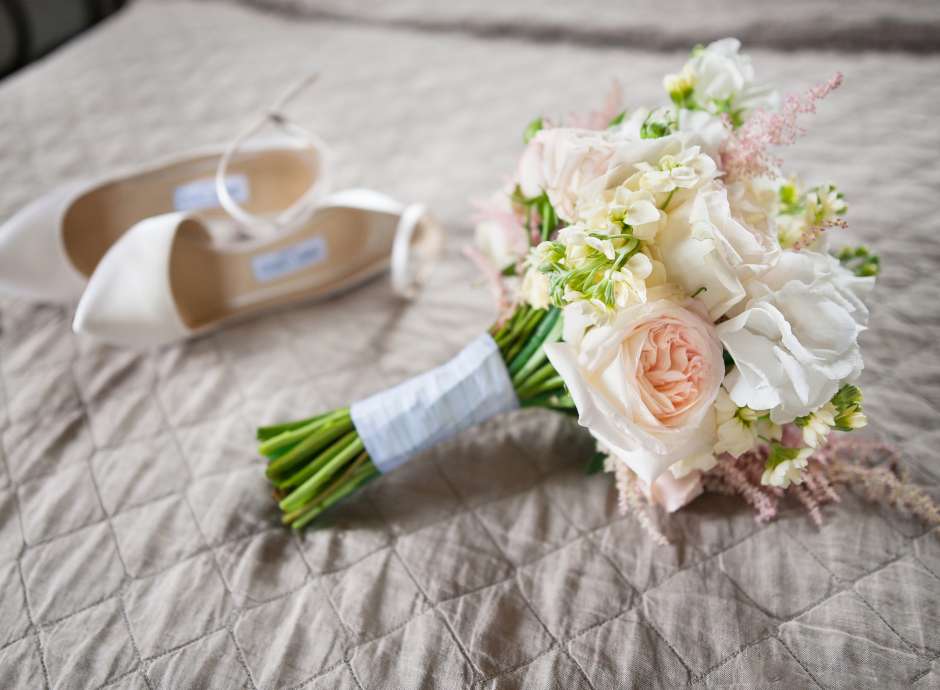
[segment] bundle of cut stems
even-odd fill
[[[303,528],[333,505],[352,494],[380,474],[363,445],[346,407],[294,422],[258,428],[259,453],[268,460],[266,473],[274,488],[274,495],[283,514],[282,521],[297,529]],[[537,309],[524,305],[516,308],[510,316],[490,329],[510,376],[521,407],[540,407],[570,413],[575,410],[562,380],[546,357],[543,345],[560,340],[562,329],[562,314],[557,308]]]

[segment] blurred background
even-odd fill
[[[692,38],[698,41],[734,34],[747,44],[779,49],[882,50],[929,53],[940,49],[940,3],[932,0],[792,0],[785,2],[734,0],[672,1],[668,17],[662,14],[661,4],[652,0],[571,2],[556,0],[517,0],[510,2],[459,0],[443,3],[414,0],[387,2],[372,0],[226,0],[234,4],[327,20],[362,21],[434,30],[456,29],[471,33],[571,41],[602,45],[664,50],[685,48]],[[0,0],[0,77],[22,67],[114,13],[133,0]]]
[[[0,0],[0,76],[6,75],[43,55],[117,10],[125,4],[126,0]]]

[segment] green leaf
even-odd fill
[[[599,452],[595,452],[589,460],[584,471],[588,475],[596,474],[602,471],[604,466],[604,461],[607,456],[603,453]]]
[[[881,269],[879,256],[870,252],[868,248],[864,246],[853,247],[845,247],[837,253],[832,254],[840,261],[840,263],[860,277],[873,277],[879,275]]]
[[[626,114],[626,109],[612,118],[606,127],[611,128],[617,126],[621,124],[625,118]]]
[[[500,271],[501,275],[509,277],[517,275],[517,268],[515,263],[511,263],[505,267]]]
[[[542,117],[538,117],[528,124],[524,131],[523,138],[523,142],[527,144],[535,137],[537,133],[543,129],[544,123]]]

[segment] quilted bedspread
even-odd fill
[[[826,507],[822,529],[796,509],[763,526],[735,499],[707,495],[674,516],[658,516],[673,545],[654,546],[634,519],[618,515],[609,478],[582,474],[590,444],[573,422],[542,411],[515,413],[465,433],[370,486],[318,528],[295,534],[281,527],[254,448],[253,427],[349,402],[447,360],[495,316],[486,287],[460,252],[472,229],[470,201],[496,189],[513,167],[522,128],[532,117],[599,102],[612,78],[621,79],[631,103],[659,99],[661,75],[683,64],[673,35],[656,52],[606,38],[592,45],[589,30],[565,40],[566,3],[552,3],[544,29],[515,33],[498,30],[519,17],[495,7],[492,32],[463,24],[470,2],[437,11],[424,23],[366,4],[342,15],[343,3],[268,0],[247,5],[155,1],[135,3],[111,21],[0,84],[0,220],[58,183],[230,137],[298,77],[315,68],[322,78],[290,108],[298,120],[316,129],[336,150],[336,184],[373,187],[432,207],[448,231],[448,252],[426,291],[410,305],[397,302],[383,279],[335,300],[281,311],[190,343],[146,353],[99,347],[70,333],[70,309],[2,299],[0,312],[0,688],[544,688],[605,690],[630,687],[931,688],[940,684],[940,532],[846,492],[841,505]],[[901,20],[884,19],[878,3],[860,3],[843,19],[868,28],[905,26],[909,52],[867,52],[845,45],[849,30],[833,25],[845,52],[825,51],[826,42],[778,53],[779,40],[751,46],[758,72],[794,91],[843,70],[847,85],[821,107],[806,138],[784,155],[813,181],[835,180],[849,197],[851,227],[844,237],[875,246],[885,267],[873,309],[863,384],[873,435],[900,448],[913,479],[940,499],[940,226],[936,203],[940,189],[940,57],[917,21],[938,24],[935,3],[896,3]],[[701,10],[711,35],[719,21]],[[584,26],[598,28],[607,8]]]

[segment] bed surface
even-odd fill
[[[140,354],[92,345],[71,335],[69,309],[0,299],[0,678],[0,687],[227,688],[521,688],[722,687],[927,688],[940,686],[940,533],[847,493],[819,530],[797,510],[764,527],[739,502],[709,495],[663,523],[675,544],[656,548],[634,519],[617,514],[610,480],[581,472],[590,445],[571,423],[545,412],[521,412],[470,431],[382,480],[336,511],[328,525],[296,535],[282,529],[253,446],[253,427],[349,402],[447,360],[495,316],[486,288],[459,250],[472,232],[471,202],[499,186],[519,153],[521,131],[531,118],[598,102],[613,78],[621,79],[631,104],[658,99],[661,75],[682,65],[684,53],[624,42],[551,39],[566,26],[563,2],[532,23],[538,36],[462,26],[469,2],[423,15],[412,1],[392,17],[376,3],[349,12],[325,2],[268,0],[250,5],[139,1],[74,43],[0,83],[0,221],[56,184],[229,138],[294,80],[315,68],[322,77],[289,111],[332,143],[337,186],[366,186],[430,205],[447,228],[449,249],[428,290],[412,304],[400,305],[382,280],[338,299],[279,312],[188,344]],[[940,60],[926,37],[916,52],[868,52],[848,43],[782,52],[773,40],[751,50],[759,73],[793,92],[842,70],[847,84],[810,119],[811,134],[783,155],[812,182],[836,181],[850,202],[848,240],[863,240],[881,253],[884,269],[865,343],[868,366],[863,381],[871,434],[901,448],[913,478],[940,498],[940,356],[939,128]],[[936,22],[935,3],[903,3],[888,20]],[[860,3],[850,19],[869,26],[884,19],[884,4]],[[479,14],[478,24],[496,28],[517,16],[496,3]],[[612,12],[599,4],[591,29]]]

